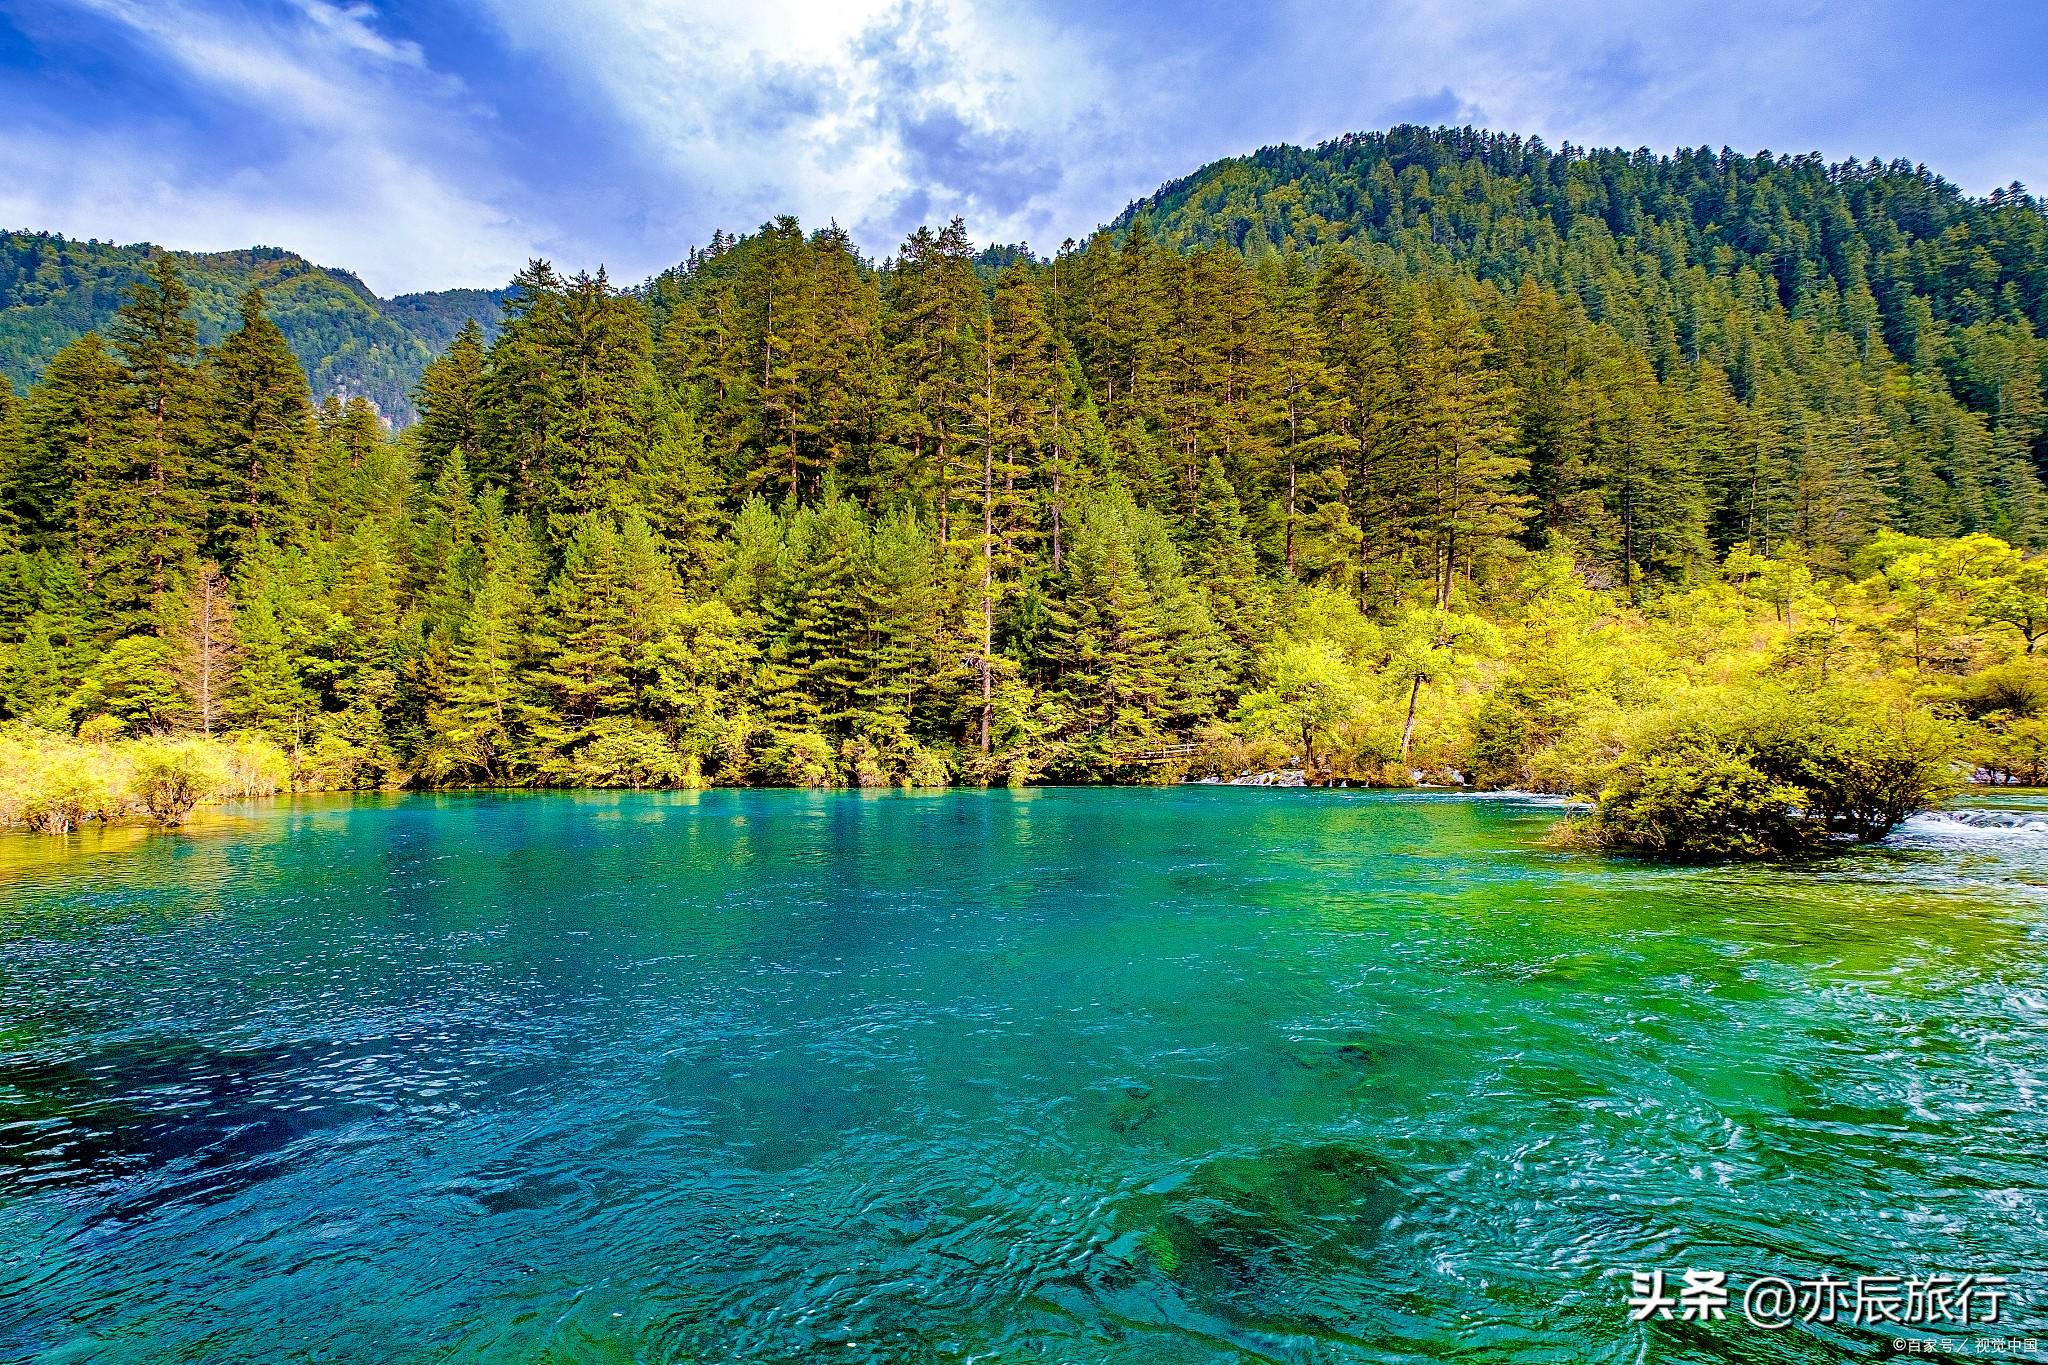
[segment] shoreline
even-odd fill
[[[812,797],[858,796],[867,799],[1096,791],[1101,792],[1213,790],[1225,789],[1317,793],[1343,792],[1349,796],[1518,803],[1564,811],[1588,809],[1592,803],[1574,796],[1523,789],[1487,789],[1420,783],[1402,787],[1333,783],[1269,784],[1215,780],[1191,780],[1173,783],[1035,783],[1019,785],[952,784],[925,786],[787,786],[716,784],[666,787],[485,786],[312,790],[248,796],[203,804],[182,824],[166,825],[139,816],[90,821],[63,833],[46,833],[18,824],[0,826],[0,836],[22,836],[26,842],[54,845],[61,840],[118,833],[176,834],[236,820],[238,812],[268,810],[299,803],[347,803],[461,797],[666,797],[742,793],[782,793]],[[2048,799],[2048,786],[2026,787],[2002,784],[1974,784],[1920,816],[1942,816],[1957,810],[1997,810],[1995,805],[1980,804],[2004,797]]]

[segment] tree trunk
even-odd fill
[[[935,434],[939,537],[942,555],[951,553],[946,549],[950,543],[950,468],[944,433]]]
[[[1634,605],[1637,599],[1634,577],[1634,522],[1633,491],[1632,482],[1623,486],[1622,495],[1622,544],[1624,593],[1630,604]]]
[[[1057,573],[1063,569],[1062,530],[1062,469],[1064,454],[1062,432],[1062,410],[1057,400],[1053,412],[1053,440],[1051,522],[1051,554],[1053,570]],[[1055,298],[1057,307],[1057,265],[1055,264]]]
[[[1285,539],[1285,564],[1288,575],[1294,577],[1296,570],[1295,527],[1297,512],[1297,468],[1295,460],[1290,456],[1288,467],[1288,486],[1286,508]]]
[[[199,635],[199,698],[202,733],[210,739],[213,732],[213,691],[212,680],[214,645],[213,597],[214,581],[210,572],[202,570]]]
[[[994,540],[993,531],[993,433],[984,436],[982,572],[981,601],[983,630],[980,657],[981,710],[979,729],[979,748],[984,757],[991,752],[992,706],[992,601]],[[992,361],[985,380],[985,411],[993,421]]]
[[[1403,768],[1407,768],[1415,724],[1420,690],[1423,683],[1422,675],[1418,674],[1413,678],[1402,735],[1400,754]]]

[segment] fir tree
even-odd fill
[[[161,631],[169,646],[173,669],[185,693],[187,709],[203,736],[211,736],[221,729],[230,710],[237,656],[236,612],[226,577],[214,562],[200,562],[181,592],[169,603]]]
[[[433,481],[458,454],[465,463],[475,464],[482,450],[485,347],[482,331],[474,319],[467,320],[447,351],[426,366],[414,396],[420,413],[415,436],[423,477]]]
[[[112,340],[129,393],[132,452],[108,487],[108,528],[115,536],[132,539],[139,549],[132,571],[123,575],[110,563],[100,589],[117,611],[151,611],[161,604],[198,549],[204,510],[196,466],[202,438],[205,387],[195,325],[188,315],[192,297],[168,255],[156,256],[146,279],[137,283],[113,323]]]
[[[307,450],[313,430],[313,413],[304,375],[277,327],[266,317],[262,293],[252,288],[242,298],[240,325],[210,355],[212,409],[207,426],[209,550],[232,563],[255,536],[289,539],[303,524],[312,495],[307,482]]]
[[[24,545],[67,550],[75,557],[84,588],[98,599],[103,578],[128,579],[141,547],[129,534],[123,516],[130,444],[122,371],[96,334],[90,332],[55,356],[25,403],[24,454],[11,497]]]

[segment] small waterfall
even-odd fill
[[[1983,838],[2017,835],[2030,836],[2048,834],[2048,810],[2015,810],[1984,808],[1961,808],[1922,814],[1906,821],[1900,828],[1907,833]]]

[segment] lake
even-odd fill
[[[1663,867],[1545,849],[1558,808],[1530,798],[1194,788],[909,793],[489,794],[297,800],[210,813],[187,832],[0,837],[0,1360],[897,1362],[1818,1361],[1879,1357],[1902,1328],[1798,1321],[1774,1332],[1741,1320],[1741,1287],[1759,1277],[2007,1275],[2004,1322],[2048,1335],[2048,807],[2024,797],[1912,822],[1886,845],[1789,870]],[[1736,1296],[1724,1321],[1631,1321],[1632,1272],[1725,1270]],[[1960,1350],[1995,1328],[1914,1329]]]

